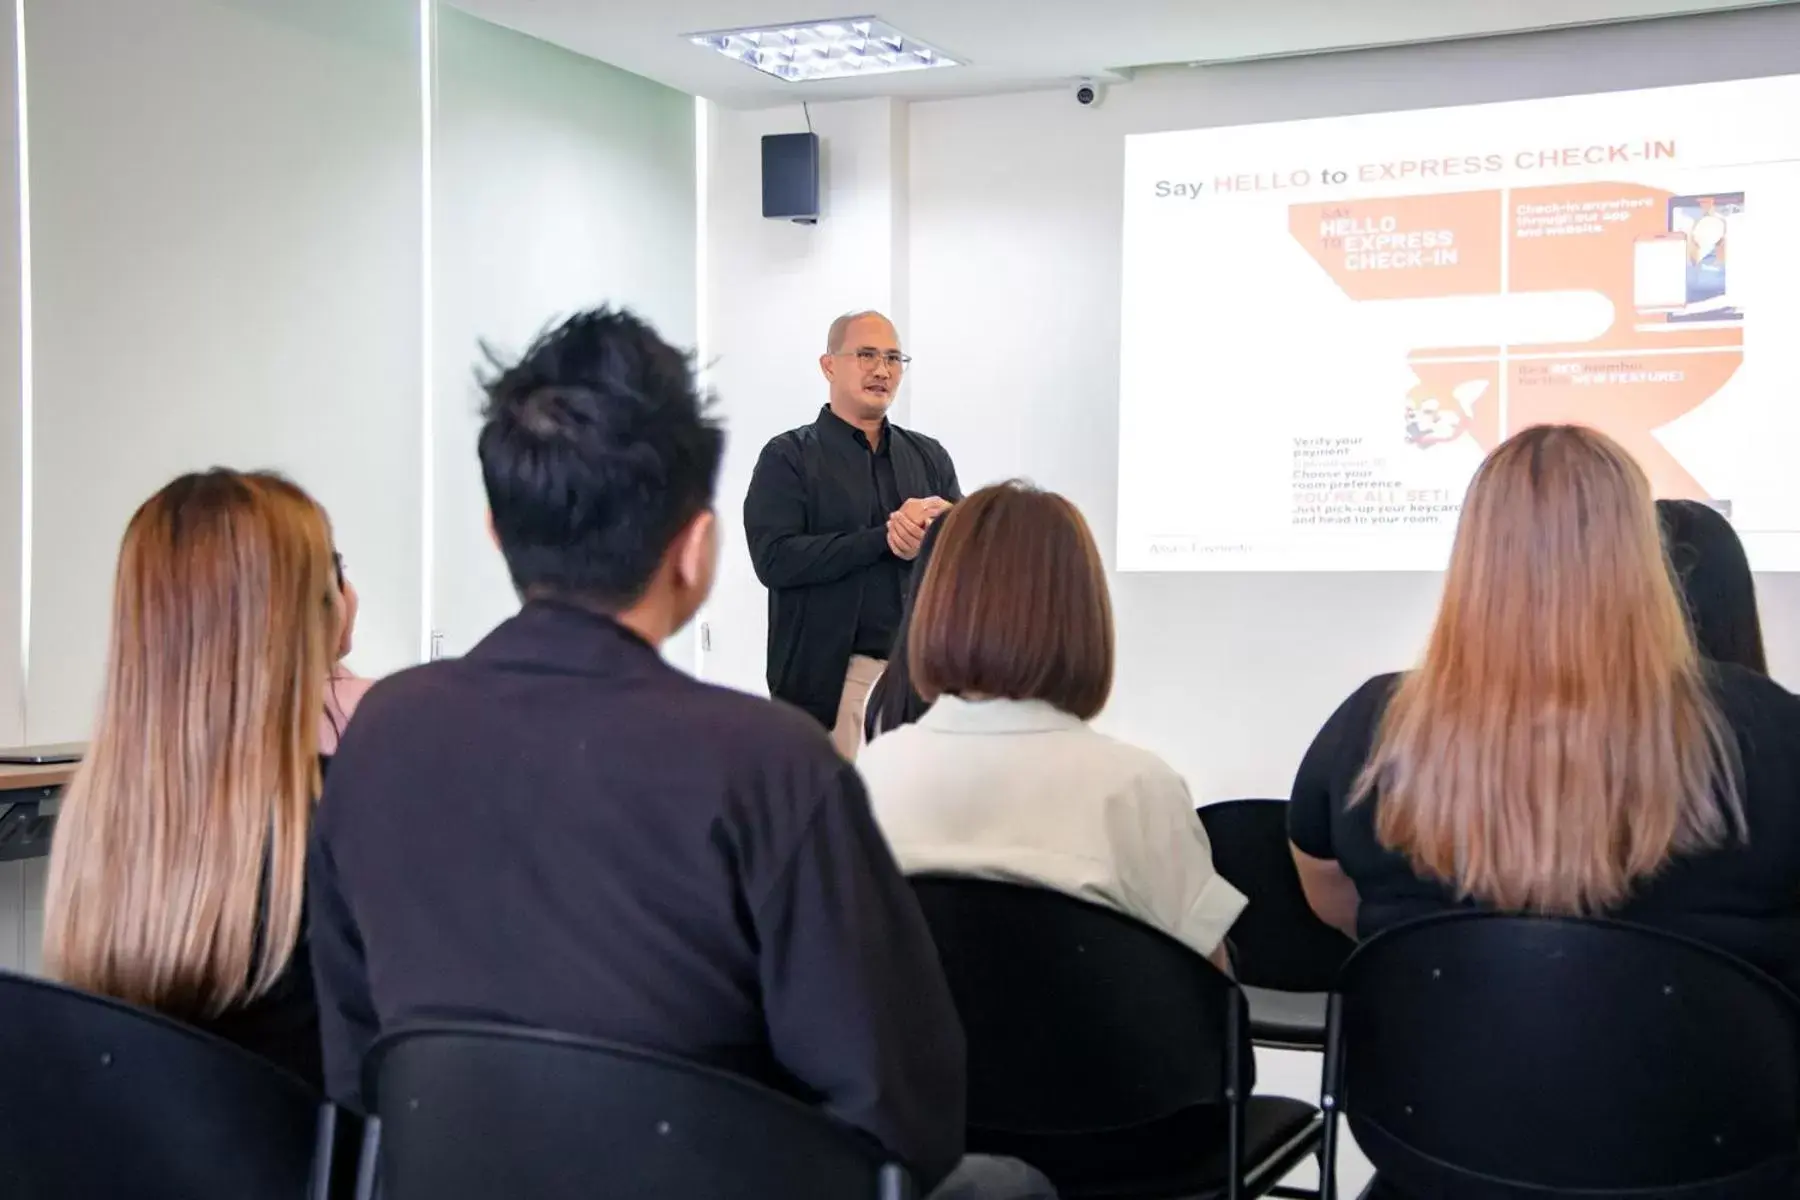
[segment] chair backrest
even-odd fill
[[[1426,919],[1394,928],[1364,944],[1347,963],[1332,1002],[1337,1028],[1326,1079],[1367,1158],[1404,1194],[1486,1197],[1762,1197],[1795,1195],[1793,1170],[1800,1161],[1800,1002],[1760,972],[1712,948],[1666,933],[1613,922],[1464,913]]]
[[[247,1050],[135,1006],[36,979],[0,972],[0,1194],[11,1200],[117,1196],[143,1200],[234,1200],[309,1196],[327,1175],[321,1130],[333,1112],[302,1082]]]
[[[1351,939],[1318,919],[1308,905],[1291,854],[1287,832],[1287,801],[1271,799],[1239,799],[1200,806],[1197,812],[1211,842],[1214,868],[1251,901],[1230,931],[1236,976],[1243,985],[1283,991],[1323,993],[1329,991],[1340,968],[1356,945]]]
[[[909,1195],[905,1172],[887,1164],[873,1141],[805,1105],[739,1077],[652,1052],[570,1035],[508,1026],[448,1023],[415,1025],[379,1039],[364,1062],[365,1087],[378,1122],[370,1122],[376,1165],[367,1176],[379,1178],[379,1200],[483,1200],[515,1196],[543,1200],[669,1200],[676,1197],[731,1197],[735,1200],[902,1200]]]
[[[1238,987],[1188,946],[1128,916],[1046,889],[1021,884],[939,875],[918,875],[911,880],[928,922],[967,1036],[969,1069],[968,1121],[971,1129],[1011,1134],[1070,1134],[1141,1125],[1196,1106],[1224,1104],[1229,1083],[1246,1092],[1250,1070],[1243,996]]]

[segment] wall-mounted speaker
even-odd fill
[[[814,133],[801,133],[766,135],[762,138],[762,210],[764,218],[783,219],[803,224],[816,224],[819,217],[820,157],[820,140]]]

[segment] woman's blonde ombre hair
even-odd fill
[[[110,644],[101,708],[86,758],[63,801],[49,869],[43,950],[48,974],[66,983],[185,1017],[214,1017],[267,991],[291,958],[301,926],[306,839],[319,786],[318,724],[339,621],[327,516],[303,490],[277,475],[216,470],[175,479],[138,509],[124,535],[116,573]]]
[[[1378,795],[1376,830],[1382,845],[1407,856],[1416,872],[1453,884],[1460,895],[1509,911],[1583,915],[1613,908],[1677,854],[1709,848],[1744,833],[1737,744],[1714,703],[1667,563],[1648,480],[1625,451],[1606,436],[1578,426],[1536,426],[1498,446],[1476,472],[1465,498],[1439,612],[1421,665],[1404,677],[1384,714],[1371,755],[1352,792],[1353,804]]]

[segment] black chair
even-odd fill
[[[1069,1200],[1315,1195],[1279,1188],[1280,1179],[1318,1150],[1322,1120],[1316,1107],[1300,1100],[1250,1095],[1254,1069],[1241,989],[1185,944],[1122,914],[1045,889],[1018,884],[923,874],[911,879],[939,951],[967,1035],[969,1060],[969,1150],[1021,1157],[1046,1173]]]
[[[1328,1158],[1335,1150],[1340,1112],[1378,1173],[1377,1195],[1467,1200],[1604,1200],[1763,1200],[1800,1195],[1800,1001],[1757,970],[1709,947],[1667,933],[1612,922],[1461,913],[1399,925],[1364,944],[1348,961],[1331,1001],[1332,1026],[1325,1071]]]
[[[565,1034],[506,1026],[449,1023],[413,1026],[377,1040],[364,1061],[365,1090],[375,1116],[365,1140],[358,1194],[360,1200],[595,1200],[908,1200],[912,1191],[904,1170],[886,1161],[872,1140],[794,1100],[734,1075],[647,1051]]]
[[[31,978],[0,972],[0,1194],[11,1200],[68,1200],[79,1197],[130,1197],[134,1200],[326,1200],[331,1192],[331,1148],[338,1131],[337,1113],[301,1081],[246,1050],[170,1019],[121,1002]]]
[[[1230,932],[1235,974],[1246,993],[1253,1041],[1272,1048],[1316,1051],[1324,1049],[1327,996],[1340,968],[1356,945],[1349,937],[1318,919],[1306,901],[1289,849],[1286,800],[1242,799],[1201,806],[1197,811],[1212,846],[1214,867],[1251,901]]]

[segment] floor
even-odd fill
[[[1257,1092],[1264,1094],[1288,1096],[1317,1104],[1319,1098],[1322,1056],[1314,1053],[1261,1049],[1257,1053]],[[1342,1132],[1338,1157],[1337,1182],[1340,1197],[1356,1198],[1373,1177],[1373,1169],[1344,1128]],[[1289,1181],[1298,1186],[1312,1187],[1317,1183],[1317,1168],[1310,1165],[1292,1176]]]

